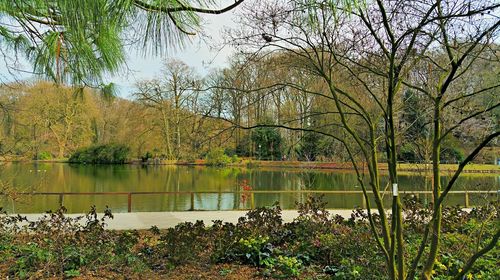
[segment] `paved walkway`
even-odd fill
[[[114,213],[114,219],[107,221],[108,229],[120,230],[135,229],[148,229],[155,225],[159,228],[166,228],[173,227],[182,222],[195,222],[198,220],[202,220],[207,225],[211,225],[213,220],[221,220],[225,222],[237,223],[238,218],[246,215],[246,211],[194,211],[190,212],[147,212],[125,213]],[[294,210],[282,210],[282,217],[285,222],[290,222],[298,216],[298,212]],[[339,210],[327,210],[332,214],[337,214],[342,216],[345,218],[349,218],[353,210]],[[33,221],[39,219],[43,214],[22,214],[22,216],[26,216],[28,220]],[[83,214],[66,214],[70,217],[80,216]]]

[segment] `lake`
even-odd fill
[[[283,209],[294,209],[296,201],[304,201],[308,194],[302,191],[351,191],[351,193],[334,193],[326,194],[324,200],[328,202],[327,207],[350,209],[357,206],[363,206],[362,196],[354,172],[341,170],[286,169],[236,168],[220,168],[164,165],[156,166],[126,165],[74,165],[59,163],[5,163],[0,166],[0,189],[11,196],[0,195],[0,207],[10,213],[34,213],[57,209],[61,199],[69,213],[80,213],[88,211],[91,205],[96,205],[98,211],[102,211],[107,204],[114,212],[127,212],[129,207],[128,192],[178,192],[165,194],[135,194],[130,197],[130,207],[132,212],[143,211],[183,211],[192,208],[196,210],[229,210],[271,205],[277,200]],[[500,176],[496,174],[464,174],[456,183],[454,191],[473,191],[484,190],[495,191],[500,189]],[[403,173],[399,178],[400,191],[431,191],[430,178],[420,174]],[[466,199],[469,205],[480,205],[492,199],[497,199],[497,194],[468,194],[468,198],[462,193],[451,195],[446,203],[464,205]],[[293,191],[296,193],[255,193],[253,198],[241,189],[242,180],[246,180],[253,191]],[[20,195],[19,192],[72,193],[102,193],[97,195],[93,194],[67,195]],[[419,198],[429,202],[430,195],[419,194]],[[119,192],[124,194],[116,195],[102,195],[111,192]],[[441,177],[444,184],[452,174]],[[383,176],[383,183],[387,183],[387,176]],[[385,199],[390,199],[390,194],[386,194]],[[185,192],[195,192],[193,195]]]

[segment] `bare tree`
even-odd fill
[[[423,263],[422,278],[429,279],[437,256],[441,228],[442,204],[464,167],[485,146],[499,136],[500,132],[494,130],[483,136],[462,163],[446,187],[442,189],[440,178],[441,143],[452,132],[474,118],[482,116],[498,107],[498,99],[484,104],[475,99],[497,88],[496,81],[475,85],[472,89],[463,78],[484,55],[490,58],[488,63],[499,63],[488,50],[498,34],[500,23],[496,15],[500,5],[492,1],[421,1],[417,2],[404,0],[376,1],[354,9],[343,8],[338,1],[260,1],[247,7],[241,18],[241,29],[233,31],[230,35],[235,45],[250,53],[260,53],[262,57],[278,53],[292,57],[286,67],[302,69],[303,73],[318,78],[327,90],[309,89],[289,78],[274,85],[293,88],[332,101],[339,120],[328,125],[341,128],[343,133],[329,133],[316,129],[312,130],[330,136],[343,143],[358,176],[358,181],[364,193],[370,225],[375,239],[386,260],[389,279],[415,279],[419,265]],[[398,191],[397,155],[401,134],[397,119],[401,116],[402,94],[407,89],[417,90],[426,96],[433,106],[432,121],[433,208],[431,220],[426,230],[417,256],[409,262],[405,258],[402,206]],[[385,154],[389,171],[389,183],[393,190],[392,202],[386,205],[381,194],[384,187],[380,182],[380,163],[382,159],[380,151]],[[474,104],[464,117],[445,123],[448,115],[445,108],[461,102]],[[494,246],[500,234],[498,230],[488,244],[470,259],[456,278],[460,277],[471,267],[475,260]],[[380,219],[374,220],[370,207],[369,196],[373,196]],[[358,158],[367,163],[368,176],[366,185]],[[428,73],[422,72],[422,64],[428,64],[431,69]]]
[[[138,91],[134,94],[137,99],[147,106],[155,108],[161,115],[163,136],[165,140],[166,154],[169,159],[178,159],[181,154],[182,133],[181,132],[186,117],[185,113],[188,109],[189,102],[197,99],[199,84],[199,79],[195,74],[193,69],[182,62],[177,60],[168,60],[162,72],[162,77],[158,80],[143,81],[137,85]]]

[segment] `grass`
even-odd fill
[[[474,173],[475,172],[479,173],[484,172],[490,172],[495,173],[500,172],[500,165],[484,164],[468,164],[464,169],[465,172],[470,172]],[[423,171],[426,169],[431,170],[432,168],[431,164],[421,164],[403,163],[399,163],[398,166],[398,170],[406,170]],[[458,168],[458,164],[441,164],[440,166],[442,171],[456,171]]]
[[[353,169],[352,164],[348,163],[328,162],[312,162],[290,161],[243,161],[244,164],[250,163],[256,167],[281,167],[300,168],[323,169],[346,169],[351,170]],[[500,173],[500,165],[486,164],[469,164],[465,167],[464,172],[469,173]],[[403,163],[398,163],[398,171],[417,172],[422,172],[426,170],[431,171],[433,165],[429,164]],[[442,172],[447,172],[456,171],[458,168],[458,164],[441,164],[440,167]],[[381,170],[387,170],[387,163],[380,163],[379,166]]]

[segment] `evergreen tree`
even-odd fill
[[[252,133],[251,139],[254,142],[256,153],[257,158],[263,160],[279,160],[281,157],[281,136],[277,128],[269,127],[257,127]]]
[[[141,42],[141,48],[159,54],[169,47],[182,46],[188,36],[201,30],[199,14],[218,14],[227,12],[244,1],[240,0],[220,9],[214,8],[214,2],[209,0],[194,0],[190,1],[168,0],[164,1],[148,0],[0,0],[0,43],[3,49],[9,49],[18,54],[24,54],[33,65],[34,71],[59,83],[69,83],[79,85],[100,84],[104,75],[116,73],[121,67],[125,60],[124,46]]]

